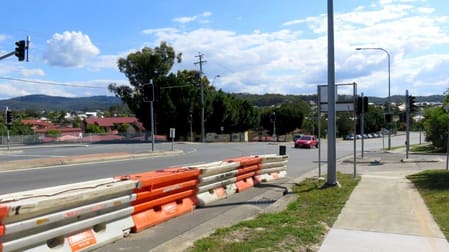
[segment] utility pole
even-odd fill
[[[200,79],[201,97],[201,142],[204,142],[205,134],[204,119],[205,121],[205,115],[204,92],[204,85],[202,81],[202,77],[203,73],[202,68],[203,63],[207,63],[207,61],[204,61],[203,58],[204,54],[201,54],[200,51],[196,57],[199,58],[199,61],[194,63],[195,65],[199,64],[200,68]]]

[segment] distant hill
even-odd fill
[[[112,106],[123,106],[123,104],[119,98],[112,96],[103,96],[81,97],[76,97],[72,98],[64,97],[41,95],[28,95],[4,100],[0,100],[0,109],[4,109],[7,105],[12,110],[20,110],[31,109],[35,110],[58,111],[64,110],[65,111],[85,111],[108,110]]]
[[[274,105],[279,105],[285,102],[300,98],[301,99],[308,102],[312,101],[314,102],[318,101],[316,95],[292,95],[270,94],[266,94],[262,95],[242,93],[236,93],[232,95],[245,100],[251,101],[254,106],[261,107],[266,107]],[[445,96],[441,95],[433,95],[429,96],[416,96],[416,102],[443,102]],[[387,101],[387,97],[375,97],[369,96],[368,98],[370,103],[379,104],[383,104]],[[390,97],[391,102],[396,103],[402,103],[406,100],[404,95],[394,95]]]
[[[7,106],[12,110],[23,110],[27,109],[53,111],[86,111],[107,110],[111,107],[116,107],[127,106],[120,101],[120,99],[114,96],[104,96],[76,97],[72,98],[64,97],[41,95],[28,95],[4,100],[0,100],[0,109],[2,110]],[[233,95],[239,98],[250,101],[254,106],[261,107],[268,107],[274,105],[278,105],[299,98],[307,102],[316,101],[316,95],[294,95],[266,94],[262,95],[242,93],[234,93]],[[433,95],[431,96],[416,96],[416,102],[441,102],[445,99],[443,95]],[[382,104],[386,102],[387,98],[369,97],[369,103]],[[391,97],[391,102],[398,103],[404,103],[404,96],[395,95]]]

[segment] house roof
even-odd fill
[[[139,128],[143,129],[143,127],[136,117],[118,117],[100,118],[91,117],[83,119],[87,125],[92,124],[96,124],[101,127],[111,127],[118,124],[126,124],[124,123],[130,124],[134,124],[138,126]]]
[[[38,120],[32,119],[24,119],[20,121],[23,122],[21,123],[28,125],[33,125],[43,127],[55,127],[55,125],[47,121]]]

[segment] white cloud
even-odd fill
[[[21,69],[21,72],[20,70],[21,75],[26,77],[31,76],[45,76],[45,74],[44,70],[40,69]]]
[[[185,24],[190,23],[195,21],[199,21],[201,23],[208,23],[208,20],[204,18],[206,18],[212,16],[212,12],[208,11],[206,11],[198,15],[181,17],[177,17],[172,19],[173,22],[178,23],[185,25]]]
[[[381,1],[379,5],[359,6],[350,12],[336,13],[335,19],[336,75],[338,83],[348,83],[357,82],[359,91],[371,96],[386,96],[388,75],[386,54],[378,51],[355,51],[355,47],[383,47],[391,54],[391,94],[405,94],[405,89],[422,94],[442,93],[448,85],[449,73],[443,69],[448,63],[449,52],[443,48],[449,44],[449,34],[446,28],[449,24],[449,18],[445,16],[436,16],[432,8],[422,6],[423,1],[403,0],[401,1]],[[316,84],[325,84],[327,80],[327,39],[326,14],[284,22],[281,26],[290,28],[274,32],[265,32],[259,29],[252,33],[240,34],[231,30],[217,30],[201,28],[189,31],[173,29],[158,30],[151,33],[158,40],[168,41],[179,52],[183,52],[183,63],[174,69],[191,69],[197,67],[193,65],[199,52],[204,53],[207,64],[203,66],[203,71],[209,76],[221,75],[214,85],[227,91],[264,93],[268,92],[285,93],[316,93]]]
[[[87,64],[88,60],[99,54],[99,50],[91,41],[88,35],[84,34],[81,32],[72,32],[66,31],[61,34],[55,33],[51,39],[47,41],[47,49],[44,55],[45,60],[51,65],[67,67],[81,67]]]

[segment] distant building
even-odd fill
[[[31,119],[24,119],[20,121],[26,125],[30,125],[35,134],[40,135],[45,135],[47,134],[49,130],[56,130],[61,133],[60,134],[61,136],[70,135],[78,135],[84,131],[80,128],[64,127],[59,126],[61,125],[56,125],[48,121]]]
[[[103,118],[89,117],[84,119],[82,127],[83,127],[84,131],[88,125],[96,125],[104,129],[108,133],[113,133],[111,134],[117,133],[118,126],[122,124],[128,124],[130,128],[126,129],[128,134],[140,133],[145,131],[145,129],[142,123],[138,121],[139,120],[135,117],[115,117]]]

